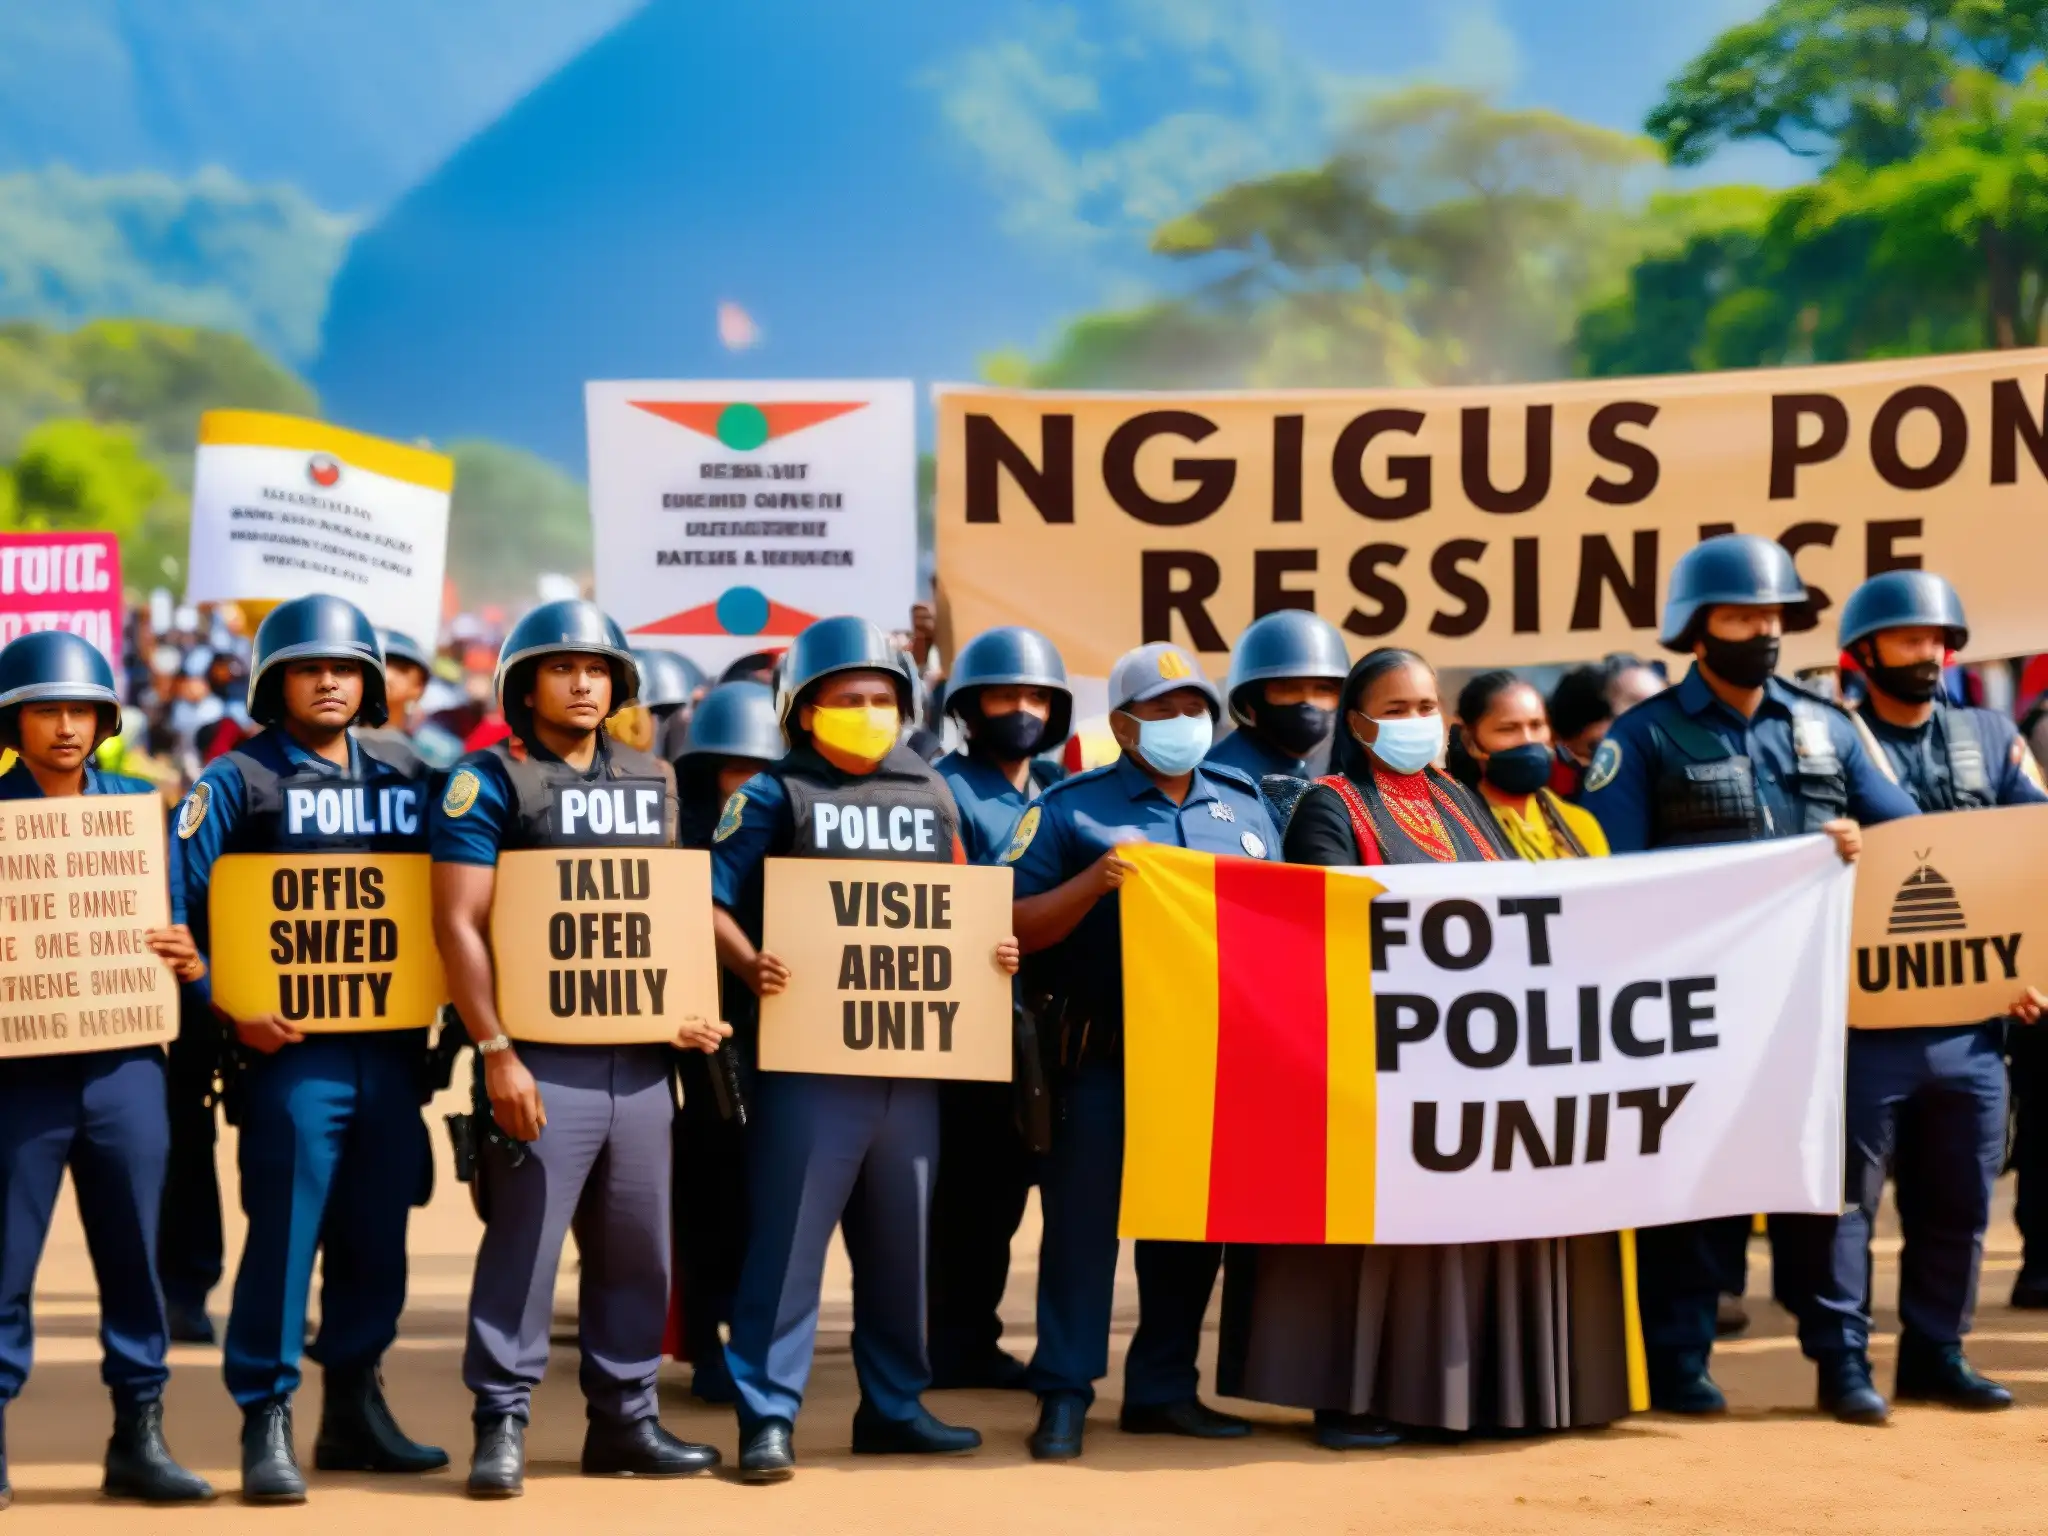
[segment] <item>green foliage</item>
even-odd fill
[[[1646,142],[1544,111],[1504,109],[1472,91],[1423,85],[1367,102],[1328,162],[1228,187],[1154,233],[1154,252],[1187,265],[1200,285],[1188,296],[1073,322],[1029,380],[1044,385],[1131,387],[1455,383],[1543,376],[1563,368],[1576,316],[1588,297],[1618,284],[1643,240],[1630,206],[1655,153]]]
[[[324,211],[293,187],[254,188],[215,168],[183,181],[151,172],[93,178],[60,167],[0,177],[0,315],[67,327],[100,315],[119,314],[240,334],[271,355],[304,362],[317,353],[329,287],[354,229],[353,221]]]
[[[148,458],[130,429],[81,420],[56,418],[33,429],[23,444],[10,472],[12,489],[5,527],[30,531],[105,531],[131,541],[142,531],[145,518],[171,495],[171,484],[161,469]]]
[[[457,463],[450,524],[449,571],[466,606],[495,602],[519,604],[533,600],[536,576],[544,571],[581,577],[591,566],[591,530],[585,489],[551,464],[523,450],[484,440],[463,440],[446,448]]]
[[[1725,143],[1762,138],[1828,163],[1840,160],[1879,167],[1911,157],[1921,147],[1929,120],[1944,108],[1952,78],[1970,68],[2013,84],[2048,51],[2048,0],[1774,0],[1757,19],[1728,29],[1672,82],[1646,125],[1677,165],[1699,164]]]

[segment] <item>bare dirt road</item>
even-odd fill
[[[105,1503],[96,1495],[108,1404],[98,1381],[95,1289],[68,1193],[40,1275],[36,1372],[8,1421],[16,1506],[0,1516],[0,1535],[286,1530],[303,1533],[575,1531],[615,1536],[736,1531],[1047,1536],[1054,1532],[1574,1533],[1781,1532],[2040,1532],[2048,1529],[2048,1315],[2011,1312],[2003,1305],[2018,1258],[2007,1188],[1991,1238],[1974,1360],[2017,1392],[2019,1409],[1985,1418],[1908,1407],[1884,1430],[1841,1427],[1811,1411],[1812,1381],[1783,1315],[1769,1303],[1766,1253],[1753,1249],[1750,1336],[1723,1346],[1716,1367],[1735,1411],[1709,1424],[1648,1415],[1597,1433],[1340,1457],[1307,1442],[1299,1415],[1251,1408],[1261,1427],[1251,1440],[1219,1447],[1123,1436],[1114,1429],[1117,1365],[1094,1414],[1087,1458],[1076,1465],[1034,1466],[1023,1452],[1034,1409],[1028,1396],[987,1393],[933,1394],[940,1415],[981,1427],[988,1443],[977,1456],[945,1461],[872,1460],[847,1454],[855,1390],[846,1344],[848,1283],[842,1258],[830,1276],[821,1352],[797,1438],[801,1469],[793,1483],[752,1489],[721,1478],[669,1483],[583,1480],[575,1471],[583,1424],[573,1348],[558,1347],[536,1404],[527,1497],[513,1504],[473,1505],[460,1490],[470,1444],[468,1401],[459,1381],[462,1320],[477,1226],[440,1148],[443,1176],[433,1205],[414,1217],[411,1305],[386,1369],[390,1397],[408,1429],[451,1450],[455,1468],[422,1480],[314,1476],[311,1504],[295,1510],[248,1509],[235,1503],[238,1418],[220,1383],[217,1349],[176,1349],[168,1420],[173,1447],[225,1491],[217,1506],[164,1513]],[[688,1399],[685,1366],[666,1368],[663,1412],[671,1430],[736,1451],[732,1416]],[[1033,1241],[1022,1242],[1006,1311],[1011,1346],[1029,1352]],[[1894,1328],[1895,1242],[1879,1253],[1880,1326]],[[297,1421],[302,1455],[309,1457],[319,1409],[316,1367]],[[1127,1264],[1118,1304],[1118,1355],[1135,1317]],[[1890,1382],[1890,1341],[1878,1353],[1881,1385]],[[559,1297],[572,1309],[574,1275],[565,1275]]]

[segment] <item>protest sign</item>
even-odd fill
[[[639,643],[682,650],[713,671],[743,655],[785,643],[816,617],[853,612],[894,631],[907,627],[916,584],[916,459],[912,385],[907,381],[594,381],[585,385],[597,600]]]
[[[231,854],[215,860],[208,888],[213,1001],[235,1019],[277,1014],[301,1032],[359,1032],[427,1027],[448,995],[432,928],[431,861],[426,854],[347,853],[287,855]]]
[[[1970,610],[1972,659],[2048,650],[2048,608],[2039,602],[2034,574],[2048,564],[2048,523],[2037,515],[2048,473],[2048,352],[2033,350],[1739,373],[1441,390],[1111,395],[950,388],[939,392],[938,580],[947,631],[960,639],[999,624],[1029,624],[1050,636],[1074,673],[1103,678],[1119,653],[1143,641],[1182,641],[1223,672],[1228,644],[1254,618],[1283,607],[1310,608],[1341,628],[1357,654],[1380,644],[1415,646],[1439,666],[1530,665],[1652,649],[1665,583],[1676,559],[1702,537],[1732,529],[1774,536],[1793,552],[1818,612],[1793,615],[1783,654],[1793,668],[1832,662],[1838,604],[1866,577],[1901,566],[1936,569],[1956,583]]]
[[[107,533],[0,533],[0,647],[25,633],[55,630],[76,634],[95,645],[119,674],[123,620],[123,593],[118,539]]]
[[[169,969],[147,946],[146,933],[169,924],[163,802],[152,793],[12,801],[0,807],[0,1059],[96,1051],[162,1043],[177,1035],[177,985]]]
[[[285,600],[320,592],[343,596],[373,621],[431,643],[440,631],[453,461],[445,456],[315,421],[260,412],[211,410],[201,417],[193,485],[187,601]]]
[[[1366,872],[1264,864],[1142,844],[1128,851],[1139,870],[1121,887],[1127,1116],[1121,1232],[1128,1237],[1209,1241],[1447,1243],[1544,1238],[1761,1211],[1834,1213],[1841,1205],[1846,985],[1852,875],[1824,838],[1804,838],[1604,860],[1377,866]]]
[[[1857,875],[1849,1022],[1853,1028],[1878,1028],[1968,1024],[2002,1016],[2028,985],[2048,991],[2048,868],[2032,850],[2048,847],[2048,805],[2034,804],[1918,816],[1865,828]]]
[[[760,1064],[762,1070],[958,1080],[1008,1081],[1012,1075],[1012,980],[995,963],[994,950],[1011,932],[1012,872],[1006,867],[827,859],[769,859],[764,875],[763,946],[787,962],[792,978],[783,993],[761,999]]]
[[[594,848],[582,854],[532,848],[499,855],[490,926],[500,1021],[513,1039],[564,1044],[620,1044],[672,1042],[686,1017],[719,1018],[718,969],[713,943],[709,855],[701,850]]]

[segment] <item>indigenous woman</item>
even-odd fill
[[[1549,785],[1556,758],[1545,703],[1536,689],[1507,670],[1479,674],[1458,695],[1458,736],[1450,757],[1452,771],[1481,797],[1510,848],[1521,858],[1532,861],[1606,856],[1609,850],[1602,827],[1591,814],[1563,799]]]
[[[1381,1448],[1417,1433],[1526,1432],[1605,1424],[1629,1411],[1641,1361],[1616,1239],[1610,1234],[1586,1238],[1448,1245],[1263,1245],[1232,1248],[1227,1271],[1220,1386],[1227,1395],[1313,1410],[1315,1441],[1336,1450]],[[1404,650],[1381,648],[1354,665],[1341,693],[1335,774],[1307,790],[1293,814],[1282,845],[1289,862],[1333,866],[1501,860],[1516,856],[1485,804],[1433,764],[1445,749],[1444,725],[1435,675],[1421,657]]]

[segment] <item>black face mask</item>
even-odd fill
[[[971,739],[974,746],[998,761],[1017,761],[1032,756],[1038,749],[1043,739],[1047,722],[1038,716],[1022,709],[981,718],[972,726]]]
[[[1306,757],[1327,741],[1333,731],[1335,712],[1307,702],[1286,705],[1260,704],[1255,717],[1258,731],[1281,750],[1297,757]]]
[[[1484,777],[1504,793],[1520,796],[1530,795],[1548,783],[1553,763],[1551,747],[1539,742],[1530,742],[1492,754],[1485,763]]]
[[[1779,636],[1759,635],[1740,641],[1729,641],[1708,633],[1701,638],[1704,649],[1703,664],[1717,677],[1735,688],[1750,689],[1761,687],[1776,671],[1781,643]]]
[[[1934,699],[1941,686],[1942,670],[1940,663],[1931,660],[1895,667],[1876,662],[1874,651],[1867,659],[1865,670],[1873,686],[1888,696],[1905,703],[1917,705],[1929,703]]]

